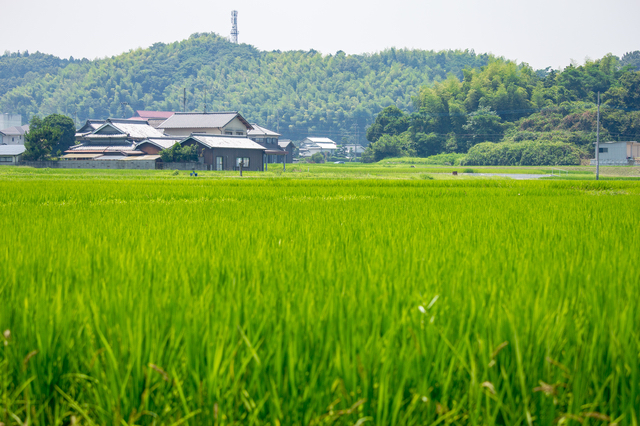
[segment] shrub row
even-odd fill
[[[477,144],[469,150],[466,157],[461,164],[465,165],[492,165],[515,166],[541,166],[564,165],[580,165],[580,157],[578,149],[574,146],[570,144],[559,142],[545,142],[527,141],[529,142],[511,143],[507,142],[503,143],[498,143],[486,142]]]

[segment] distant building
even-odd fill
[[[76,141],[81,141],[83,137],[93,132],[106,123],[106,120],[100,120],[88,119],[82,127],[76,131],[75,136]]]
[[[6,128],[0,131],[0,145],[24,145],[24,137],[27,132],[28,134],[29,125],[25,125],[23,126],[17,126]]]
[[[22,116],[19,114],[0,113],[0,129],[4,129],[12,127],[18,127],[22,126]]]
[[[363,152],[365,151],[365,147],[361,145],[357,144],[346,144],[348,145],[343,145],[342,148],[346,156],[350,158],[355,157],[360,157]]]
[[[337,144],[332,140],[328,138],[318,137],[308,137],[302,141],[300,149],[300,157],[310,157],[317,152],[334,154],[338,149]]]
[[[174,114],[174,112],[170,111],[154,111],[136,110],[136,116],[131,119],[146,119],[152,127],[156,128]]]
[[[287,153],[285,158],[287,163],[292,163],[293,161],[294,154],[296,147],[294,143],[290,140],[286,139],[278,140],[278,144],[282,150],[286,151]]]
[[[159,125],[158,129],[165,132],[169,136],[178,136],[189,137],[192,133],[207,134],[212,134],[247,137],[247,132],[253,129],[249,122],[237,112],[212,112],[208,113],[186,112],[177,112]]]
[[[14,165],[21,160],[22,155],[25,151],[25,145],[0,145],[0,165]]]
[[[623,141],[621,142],[605,142],[599,144],[599,161],[600,165],[632,165],[640,163],[640,143],[633,141]],[[596,159],[591,159],[591,165],[596,165]]]
[[[80,143],[69,148],[61,158],[65,160],[115,160],[130,157],[147,155],[136,147],[141,142],[153,138],[164,138],[162,132],[150,126],[146,120],[108,119],[94,131],[85,134],[79,139]],[[89,123],[82,127],[91,126],[97,123]]]
[[[289,161],[286,150],[282,149],[279,143],[279,138],[281,135],[277,133],[253,123],[250,124],[254,129],[247,131],[248,138],[266,148],[265,155],[265,163],[275,163],[292,162],[292,156]]]
[[[152,138],[149,138],[139,142],[136,146],[137,149],[151,155],[156,155],[160,153],[160,151],[171,148],[177,143],[179,144],[185,138],[179,137],[156,137]]]

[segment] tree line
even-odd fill
[[[374,54],[348,55],[343,52],[325,55],[313,50],[308,51],[266,52],[245,44],[233,44],[217,34],[193,34],[189,39],[169,44],[157,43],[146,49],[136,49],[114,57],[95,60],[62,60],[42,54],[20,55],[6,54],[0,58],[0,72],[12,73],[0,89],[0,111],[21,113],[27,120],[34,115],[65,114],[81,123],[88,118],[131,117],[135,110],[206,111],[227,110],[240,111],[247,119],[277,131],[285,138],[301,140],[310,135],[331,137],[339,143],[346,139],[366,144],[365,133],[374,118],[384,107],[392,105],[405,110],[412,110],[412,98],[419,93],[420,88],[433,82],[446,80],[449,74],[462,78],[464,69],[473,69],[487,65],[492,56],[471,51],[429,51],[391,48]],[[182,95],[186,88],[186,102]]]
[[[379,114],[367,131],[367,139],[372,142],[364,156],[364,161],[378,161],[383,158],[397,156],[413,156],[426,157],[443,153],[468,153],[481,143],[488,142],[517,143],[534,141],[549,144],[566,144],[572,154],[557,161],[575,163],[578,157],[590,157],[596,137],[596,119],[597,93],[601,92],[601,140],[637,140],[640,133],[640,52],[630,52],[621,59],[609,54],[599,60],[588,60],[582,65],[572,64],[562,71],[550,70],[534,70],[526,64],[520,64],[494,57],[487,65],[479,69],[465,69],[461,80],[451,74],[446,80],[423,87],[413,99],[413,108],[404,110],[395,106],[388,106]],[[555,152],[565,153],[564,148]]]

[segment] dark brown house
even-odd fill
[[[181,145],[198,145],[198,154],[203,157],[208,170],[225,170],[230,171],[239,169],[242,163],[242,169],[246,171],[264,171],[264,158],[265,148],[249,139],[242,136],[199,134],[193,134],[181,142]]]

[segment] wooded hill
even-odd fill
[[[22,113],[24,121],[36,114],[43,116],[54,113],[66,114],[82,123],[87,118],[123,117],[122,102],[127,102],[125,116],[130,117],[137,109],[182,111],[183,87],[187,90],[186,111],[219,110],[238,110],[249,120],[282,133],[284,137],[299,141],[309,135],[331,137],[339,143],[357,132],[359,141],[365,143],[365,130],[384,107],[394,105],[405,110],[412,110],[412,97],[417,95],[423,86],[446,79],[449,73],[462,78],[464,68],[479,68],[488,64],[492,56],[471,51],[433,51],[390,49],[378,53],[362,55],[347,55],[342,52],[332,55],[324,55],[315,51],[264,52],[246,44],[232,44],[216,34],[195,34],[186,40],[169,44],[158,43],[147,49],[138,49],[114,57],[97,60],[62,60],[51,55],[7,53],[0,58],[0,112]]]
[[[533,69],[527,65],[471,51],[435,51],[388,49],[375,54],[347,55],[342,52],[327,56],[315,51],[264,52],[246,44],[233,44],[215,34],[192,34],[189,39],[169,44],[157,43],[150,48],[133,50],[114,57],[96,60],[63,59],[40,53],[6,53],[0,57],[0,112],[21,113],[25,122],[35,115],[66,114],[81,123],[87,118],[130,117],[137,110],[183,110],[183,89],[187,89],[186,111],[238,110],[249,120],[279,132],[286,138],[301,140],[310,135],[331,137],[338,143],[355,140],[363,144],[376,141],[383,134],[392,136],[407,132],[399,143],[411,154],[425,156],[445,152],[466,152],[479,142],[539,140],[570,143],[586,151],[595,137],[595,103],[597,90],[603,94],[603,139],[640,138],[640,52],[631,52],[620,58],[611,55],[580,65],[570,65],[562,71]],[[398,116],[389,121],[389,111]]]
[[[465,69],[463,81],[453,76],[444,81],[423,87],[414,99],[414,110],[402,110],[392,106],[386,108],[379,114],[367,133],[368,140],[374,142],[364,157],[368,162],[392,156],[413,156],[425,157],[442,153],[466,153],[482,142],[498,142],[519,143],[527,141],[543,142],[556,148],[564,159],[567,150],[572,151],[570,162],[591,156],[596,138],[597,106],[597,93],[601,92],[601,141],[618,140],[640,140],[640,57],[640,52],[632,52],[620,59],[610,54],[598,60],[589,60],[583,65],[570,65],[561,72],[551,70],[535,71],[527,65],[491,58],[489,64],[481,69]],[[481,147],[487,152],[495,150],[489,144]],[[558,159],[561,164],[570,160]]]

